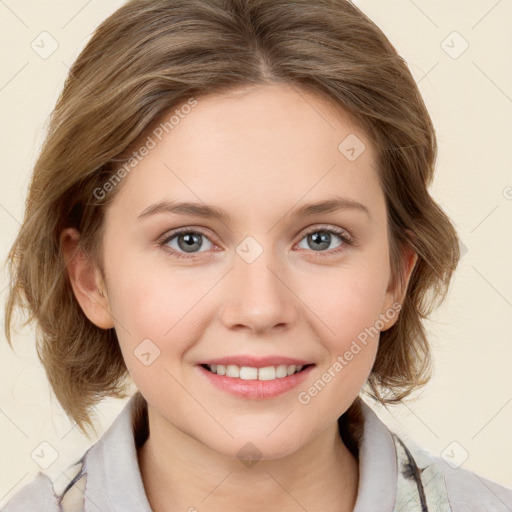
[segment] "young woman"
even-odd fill
[[[39,330],[40,354],[55,396],[84,433],[92,425],[91,408],[106,396],[123,397],[131,381],[138,389],[110,428],[67,473],[74,477],[61,489],[42,472],[10,500],[5,511],[257,511],[452,511],[512,509],[512,490],[449,464],[390,431],[361,398],[363,392],[383,404],[399,402],[429,380],[430,349],[422,321],[444,297],[459,259],[459,240],[452,224],[427,191],[433,177],[437,145],[431,120],[408,67],[379,29],[350,2],[342,0],[131,0],[102,24],[73,65],[52,117],[49,133],[34,170],[23,223],[10,255],[12,278],[6,318],[8,337],[15,307],[26,307]]]

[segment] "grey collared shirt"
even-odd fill
[[[391,431],[368,405],[360,400],[364,418],[362,438],[358,445],[359,481],[358,493],[354,512],[512,512],[512,490],[460,467],[454,468],[443,459],[424,450],[410,439],[404,440]],[[64,511],[103,512],[152,512],[145,491],[138,463],[136,439],[140,434],[137,422],[136,400],[134,395],[125,405],[118,417],[98,441],[89,448],[76,467],[75,479],[64,489],[58,490],[48,476],[40,472],[33,480],[14,495],[4,508],[4,512],[60,512]]]

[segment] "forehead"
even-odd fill
[[[336,195],[366,204],[373,209],[384,204],[377,173],[374,149],[364,132],[342,107],[327,99],[290,85],[277,84],[270,86],[249,87],[221,94],[198,97],[194,106],[181,110],[177,107],[166,113],[143,134],[135,146],[135,151],[147,144],[151,148],[124,180],[115,202],[121,202],[140,213],[151,204],[163,200],[187,200],[222,206],[229,214],[230,205],[244,211],[263,214],[275,208],[277,212],[302,202],[309,203]]]

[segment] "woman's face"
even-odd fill
[[[350,122],[343,111],[311,95],[288,86],[278,85],[242,90],[222,96],[199,97],[191,106],[163,116],[160,128],[141,139],[140,161],[124,177],[118,193],[106,214],[103,247],[106,300],[126,363],[134,382],[160,420],[220,453],[233,456],[250,441],[264,458],[276,458],[296,450],[332,425],[354,400],[367,379],[376,356],[379,330],[386,330],[397,320],[397,296],[391,288],[385,199],[378,180],[375,153],[364,133]],[[289,359],[311,364],[302,375],[259,381],[210,374],[201,363],[235,357],[271,358],[246,365],[264,368]],[[335,208],[312,208],[312,204],[339,201]],[[214,384],[229,380],[226,389]],[[209,213],[223,211],[222,219]],[[259,374],[273,377],[270,369]],[[257,375],[249,368],[246,376]],[[249,390],[234,384],[248,384]]]

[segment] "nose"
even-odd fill
[[[288,273],[268,255],[271,251],[264,251],[255,261],[249,263],[241,257],[236,256],[234,267],[226,277],[225,294],[222,301],[221,318],[223,323],[227,328],[241,330],[248,329],[256,334],[288,329],[295,322],[298,315],[300,301],[287,282]]]

